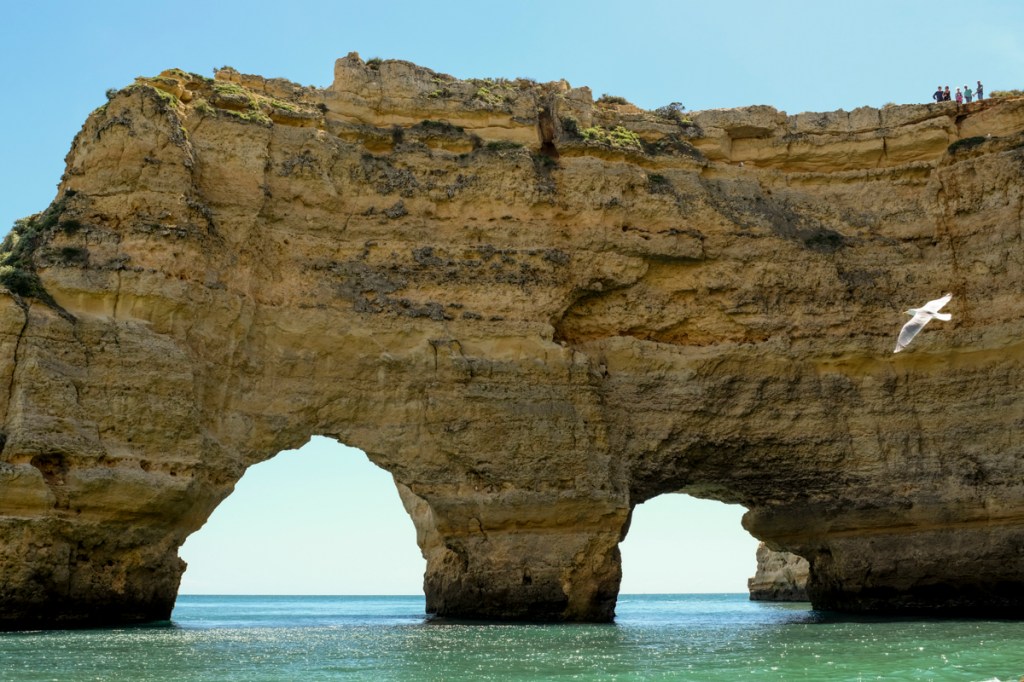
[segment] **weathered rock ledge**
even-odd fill
[[[600,621],[612,618],[620,579],[619,547],[635,505],[662,493],[683,492],[746,506],[745,527],[756,537],[809,561],[808,593],[815,606],[849,611],[1020,614],[1024,588],[1023,338],[1024,101],[1006,100],[787,116],[768,107],[686,114],[594,101],[586,88],[518,81],[462,81],[403,62],[365,63],[354,54],[338,61],[332,86],[319,89],[222,70],[215,81],[173,70],[124,88],[90,116],[73,144],[56,200],[46,212],[22,222],[4,245],[0,271],[0,416],[0,627],[57,627],[167,619],[184,569],[176,550],[228,494],[247,467],[321,434],[359,448],[393,474],[428,563],[424,584],[429,612],[457,617]],[[904,354],[891,354],[903,309],[951,290],[953,322],[930,325]]]

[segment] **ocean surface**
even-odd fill
[[[614,625],[439,624],[425,621],[423,597],[356,597],[180,596],[171,623],[141,627],[80,631],[0,633],[0,681],[145,681],[476,680],[814,680],[1019,680],[1024,673],[1024,622],[908,619],[888,620],[843,617],[812,611],[807,604],[751,603],[745,594],[620,596]]]

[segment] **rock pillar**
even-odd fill
[[[7,519],[0,529],[5,542],[0,546],[0,630],[107,626],[170,620],[184,564],[177,556],[177,546],[147,529],[127,525],[92,528],[72,523]]]
[[[747,581],[750,599],[754,601],[808,601],[807,586],[809,565],[806,559],[788,552],[771,550],[763,541],[758,547],[756,552],[757,566],[755,575]]]
[[[475,505],[452,499],[441,499],[432,504],[400,485],[401,496],[416,525],[418,542],[428,563],[424,583],[427,612],[435,617],[494,620],[607,622],[612,619],[622,573],[618,547],[629,510],[595,500],[571,499],[536,505]]]
[[[952,616],[1019,618],[1024,609],[1024,567],[1019,559],[1024,542],[1024,530],[1017,524],[982,523],[975,528],[916,529],[912,532],[834,538],[811,558],[811,577],[806,588],[816,608],[834,611]],[[951,562],[949,556],[970,557],[969,561]],[[943,547],[948,554],[937,554],[934,547]]]

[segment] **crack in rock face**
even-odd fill
[[[1024,268],[1021,261],[1024,100],[1007,99],[788,116],[769,107],[687,113],[676,107],[652,112],[560,82],[461,80],[402,61],[364,61],[354,53],[336,62],[334,82],[324,90],[224,69],[212,80],[174,69],[114,92],[75,138],[54,205],[19,223],[0,249],[0,363],[9,388],[0,398],[0,627],[9,629],[119,624],[168,618],[184,566],[176,552],[253,465],[320,434],[358,448],[393,475],[425,556],[427,609],[438,616],[533,621],[612,620],[621,576],[619,549],[635,504],[677,491],[745,506],[744,527],[771,549],[806,561],[806,593],[817,607],[859,612],[1019,615],[1024,583],[1024,454],[1019,433],[1024,412]],[[951,322],[928,326],[903,354],[890,353],[906,307],[952,291]],[[780,554],[764,565],[805,576]],[[780,595],[788,589],[768,575],[757,583]]]

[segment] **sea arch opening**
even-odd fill
[[[746,509],[740,505],[693,497],[683,493],[664,493],[639,504],[634,508],[626,536],[619,545],[623,565],[619,596],[644,594],[723,593],[746,593],[748,579],[754,575],[756,568],[756,552],[759,542],[742,527],[741,519]]]
[[[281,452],[267,460],[249,467],[229,496],[212,513],[204,525],[187,539],[178,552],[188,565],[179,587],[179,595],[422,595],[425,563],[416,542],[416,529],[404,507],[391,474],[375,465],[364,452],[325,437],[315,436],[301,448]]]

